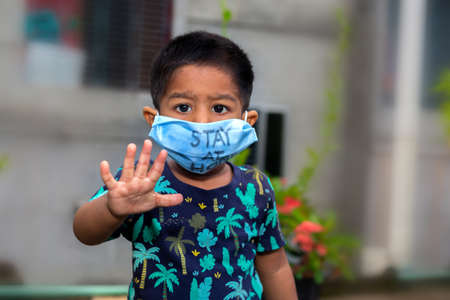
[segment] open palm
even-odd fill
[[[160,206],[172,206],[180,204],[183,199],[182,194],[169,194],[165,195],[154,192],[154,188],[164,169],[164,163],[167,157],[167,152],[163,149],[155,160],[149,171],[150,156],[152,145],[151,140],[145,140],[138,162],[135,167],[134,161],[136,150],[136,145],[130,143],[127,147],[126,154],[124,160],[122,173],[118,182],[111,173],[109,165],[107,161],[102,161],[100,165],[100,172],[102,180],[108,189],[107,198],[107,206],[111,214],[119,218],[132,214],[144,212]]]

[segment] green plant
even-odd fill
[[[4,155],[0,155],[0,171],[4,169],[8,163],[8,158],[7,156],[3,154]]]
[[[326,157],[330,152],[337,148],[334,138],[338,124],[341,109],[343,84],[342,77],[343,63],[349,46],[350,26],[342,11],[337,11],[337,18],[339,25],[338,43],[335,51],[333,64],[329,70],[328,84],[325,93],[325,108],[323,112],[320,130],[321,142],[314,148],[309,146],[306,151],[308,159],[304,167],[300,171],[296,183],[286,186],[281,179],[277,178],[272,180],[277,201],[282,231],[287,239],[286,249],[289,255],[296,278],[311,277],[318,283],[323,282],[326,278],[340,276],[348,279],[352,278],[352,273],[348,263],[353,251],[358,247],[358,241],[353,237],[337,232],[336,220],[335,215],[331,213],[325,216],[319,215],[311,204],[307,196],[311,180]]]
[[[277,205],[281,227],[287,243],[285,248],[289,255],[289,259],[296,278],[312,277],[316,282],[320,284],[327,278],[333,278],[341,276],[347,279],[351,279],[353,275],[349,266],[349,259],[358,245],[358,241],[354,237],[337,232],[335,215],[331,213],[325,216],[321,216],[310,203],[309,199],[302,194],[297,184],[287,186],[283,184],[281,179],[276,178],[272,180],[275,192],[275,196],[279,204]]]
[[[338,41],[334,56],[333,64],[330,68],[327,87],[325,91],[325,108],[322,115],[319,144],[315,147],[308,147],[306,151],[308,159],[305,165],[300,171],[296,182],[290,185],[283,184],[282,180],[276,177],[272,180],[275,193],[282,231],[287,240],[286,250],[289,254],[290,260],[296,278],[311,277],[318,283],[322,283],[327,278],[341,276],[347,279],[353,278],[349,263],[349,259],[358,245],[358,241],[354,237],[337,232],[336,216],[331,213],[325,216],[321,216],[310,203],[307,195],[311,180],[329,153],[337,148],[334,138],[338,124],[341,108],[343,83],[342,79],[343,63],[349,46],[350,26],[342,11],[337,11],[337,17],[339,28]]]
[[[438,110],[446,138],[450,146],[450,70],[446,69],[439,77],[437,83],[433,89],[435,93],[440,94],[443,98]]]
[[[222,22],[221,27],[222,35],[226,37],[228,36],[227,31],[228,24],[230,21],[232,17],[232,13],[230,9],[228,8],[226,0],[220,0],[220,4],[222,16]]]

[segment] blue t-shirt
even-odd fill
[[[196,299],[200,300],[213,299],[261,299],[262,285],[253,264],[257,253],[280,249],[285,243],[280,230],[273,191],[269,178],[253,167],[238,167],[230,164],[233,170],[232,181],[227,185],[216,189],[206,190],[183,183],[176,178],[166,164],[163,172],[154,189],[157,193],[181,193],[185,200],[178,206],[154,209],[144,213],[129,216],[110,239],[118,238],[121,234],[132,243],[133,273],[129,291],[129,299]],[[96,199],[107,192],[103,186],[90,200]],[[115,179],[120,179],[120,168]]]

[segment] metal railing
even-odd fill
[[[128,285],[0,285],[0,299],[10,298],[14,299],[27,298],[62,298],[98,296],[125,296],[128,292]]]

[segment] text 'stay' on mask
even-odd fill
[[[169,156],[177,162],[182,167],[191,172],[202,174],[206,173],[217,166],[225,162],[238,153],[242,151],[258,140],[255,130],[248,122],[238,119],[230,119],[208,123],[199,123],[186,121],[165,116],[157,115],[154,120],[149,136],[154,142],[167,151]]]

